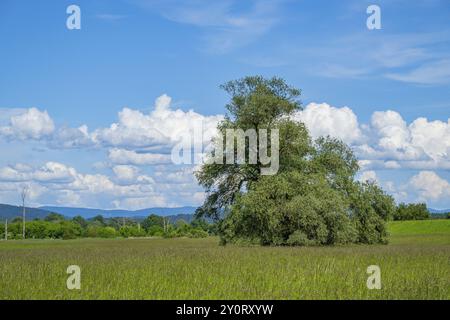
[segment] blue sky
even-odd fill
[[[353,146],[362,164],[361,179],[375,179],[399,201],[425,201],[433,208],[450,208],[450,23],[450,3],[444,0],[418,1],[226,1],[176,0],[162,1],[140,0],[41,1],[3,0],[0,5],[0,146],[4,151],[0,160],[0,202],[18,203],[17,189],[24,185],[31,186],[30,203],[34,205],[62,205],[133,209],[155,206],[198,205],[204,195],[192,177],[192,168],[176,166],[166,162],[164,156],[177,139],[173,133],[199,117],[212,127],[224,112],[227,97],[218,87],[226,81],[247,75],[280,76],[301,90],[305,110],[296,116],[308,125],[313,135],[328,134],[336,135]],[[73,3],[81,8],[81,30],[68,30],[66,8]],[[381,30],[368,30],[366,9],[373,3],[381,8]],[[150,132],[153,124],[162,136]]]

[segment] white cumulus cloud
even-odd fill
[[[204,143],[209,142],[216,132],[216,127],[218,122],[223,119],[223,115],[209,116],[205,116],[190,110],[186,112],[180,109],[175,110],[171,108],[171,98],[165,94],[156,99],[154,110],[147,115],[140,111],[124,108],[119,114],[119,121],[113,124],[108,128],[97,129],[92,133],[92,137],[95,142],[101,145],[119,147],[124,149],[141,148],[145,148],[149,150],[165,149],[174,145],[180,141],[185,136],[191,134],[196,129],[200,129],[203,134]]]
[[[293,118],[304,123],[307,127],[314,138],[329,135],[341,139],[347,143],[353,143],[359,141],[362,137],[362,133],[356,116],[352,110],[347,107],[337,108],[325,103],[318,104],[316,103],[309,103],[305,109],[294,114]]]
[[[22,113],[11,117],[9,125],[7,126],[0,127],[0,135],[2,135],[14,139],[19,139],[23,140],[28,139],[33,139],[38,140],[44,137],[48,136],[52,134],[55,128],[54,122],[53,121],[48,114],[47,111],[41,111],[36,108],[31,108]]]
[[[432,171],[422,171],[415,175],[409,180],[409,186],[416,191],[421,199],[425,200],[435,200],[440,199],[446,197],[450,197],[450,186],[449,182],[442,178]]]

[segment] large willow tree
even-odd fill
[[[197,217],[207,216],[219,220],[219,230],[223,243],[243,241],[265,245],[327,245],[347,243],[383,243],[387,241],[386,223],[395,209],[394,200],[374,184],[354,181],[358,169],[358,163],[351,149],[341,141],[328,137],[323,137],[313,141],[303,123],[292,120],[292,113],[301,109],[300,91],[286,84],[284,80],[277,78],[267,79],[257,76],[228,82],[221,87],[230,95],[230,101],[227,105],[228,115],[218,126],[219,135],[213,141],[217,150],[226,148],[225,133],[227,129],[257,130],[266,129],[277,129],[279,133],[279,171],[274,175],[264,175],[260,173],[265,166],[258,156],[256,163],[225,162],[226,150],[223,150],[224,161],[205,163],[196,174],[198,181],[207,190],[207,197],[204,203],[197,211]],[[244,154],[249,155],[250,144],[246,141]],[[217,157],[213,150],[210,157]],[[267,150],[271,152],[270,142]]]

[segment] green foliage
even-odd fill
[[[135,237],[142,237],[146,236],[146,232],[136,226],[124,226],[119,229],[119,232],[121,236],[126,238]]]
[[[311,241],[309,240],[307,235],[303,232],[299,230],[297,230],[288,237],[287,243],[288,245],[297,246],[303,246],[310,245],[311,243]]]
[[[94,217],[91,220],[92,222],[97,224],[99,226],[104,226],[106,225],[104,217],[100,215],[98,215]]]
[[[188,224],[185,220],[181,219],[180,219],[175,222],[175,224],[176,228],[180,230],[187,230],[189,229],[189,225]]]
[[[387,234],[384,226],[388,215],[389,210],[393,211],[393,200],[374,185],[362,184],[354,184],[355,193],[352,199],[344,197],[341,192],[331,187],[324,176],[318,175],[302,174],[298,172],[292,172],[278,175],[273,177],[263,177],[253,189],[238,197],[230,213],[221,225],[222,236],[225,242],[232,242],[237,238],[248,238],[253,241],[257,240],[263,245],[278,245],[300,243],[311,245],[322,245],[341,244],[357,242],[362,243],[385,243]]]
[[[205,231],[201,229],[197,228],[192,228],[190,231],[188,236],[191,238],[204,238],[208,236],[208,232]]]
[[[147,218],[146,217],[142,223],[142,227],[148,232],[152,227],[157,226],[163,228],[164,224],[164,218],[160,216],[154,215],[156,214],[151,214]]]
[[[5,237],[5,224],[0,222],[0,239],[4,239]]]
[[[82,228],[77,224],[75,222],[69,221],[63,221],[59,223],[60,227],[61,227],[62,233],[61,239],[74,239],[81,236],[82,232]]]
[[[51,213],[45,217],[44,220],[47,221],[52,222],[59,221],[63,221],[65,219],[63,215],[56,213]]]
[[[117,232],[114,228],[110,227],[100,227],[99,229],[98,227],[97,233],[98,237],[105,238],[112,238],[117,237],[118,233]]]
[[[269,126],[274,120],[301,108],[298,98],[301,91],[288,85],[283,79],[274,77],[270,79],[266,79],[260,76],[250,76],[238,80],[230,81],[221,86],[231,97],[231,101],[226,107],[230,116],[236,120],[239,128],[244,129],[253,128],[256,124]]]
[[[91,225],[87,227],[86,235],[87,237],[96,238],[96,237],[103,238],[113,238],[119,236],[119,233],[114,228],[110,227],[103,227],[96,225]]]
[[[103,224],[99,224],[98,221],[93,221],[98,225],[102,225],[111,227],[115,229],[115,230],[119,230],[124,224],[126,225],[131,223],[129,220],[121,217],[115,217],[104,221],[104,223]]]
[[[79,215],[70,220],[65,220],[63,216],[53,215],[48,219],[30,221],[26,223],[26,239],[71,239],[84,237],[95,238],[113,238],[117,237],[132,238],[151,236],[156,237],[165,237],[170,238],[183,237],[198,238],[207,237],[210,229],[214,227],[203,220],[197,220],[194,224],[189,224],[183,220],[179,220],[174,224],[170,224],[166,218],[166,231],[163,227],[163,217],[152,215],[146,218],[142,224],[148,228],[141,227],[137,222],[130,219],[116,218],[104,219],[101,215],[87,221]],[[22,221],[18,219],[18,222],[8,223],[8,239],[22,239]],[[4,224],[0,224],[0,239],[4,239]]]
[[[149,236],[162,237],[164,234],[164,230],[162,226],[157,225],[153,225],[149,227],[148,226],[147,233]]]
[[[301,92],[290,87],[283,80],[275,78],[266,80],[260,77],[249,77],[228,83],[222,87],[232,96],[227,108],[230,114],[218,127],[220,133],[215,142],[222,138],[225,129],[229,128],[250,129],[278,129],[280,133],[280,146],[279,153],[280,167],[278,173],[272,176],[261,176],[261,164],[226,164],[206,163],[196,175],[199,182],[209,193],[204,205],[195,213],[197,217],[208,216],[220,221],[219,232],[223,243],[242,241],[264,245],[329,245],[351,243],[387,243],[386,221],[394,214],[394,200],[375,185],[356,182],[355,175],[359,169],[357,159],[349,146],[337,139],[324,136],[313,142],[304,124],[292,120],[288,117],[293,111],[301,109],[297,98]],[[246,154],[250,151],[247,143]]]
[[[192,219],[191,225],[194,229],[195,228],[201,229],[208,232],[210,230],[211,226],[205,219],[201,218],[197,218],[193,220]]]
[[[429,212],[425,203],[420,203],[416,204],[412,203],[408,204],[403,203],[399,204],[395,212],[394,216],[394,220],[425,220],[430,218],[430,216]]]
[[[365,182],[367,183],[355,183],[354,188],[350,194],[351,203],[350,201],[351,218],[355,223],[355,227],[357,231],[357,237],[356,242],[368,244],[383,243],[387,243],[387,232],[386,221],[390,220],[395,210],[395,206],[393,198],[385,193],[384,191],[375,184]]]
[[[200,228],[188,223],[181,219],[176,221],[175,225],[170,224],[167,226],[165,232],[163,232],[163,237],[168,238],[184,237],[193,238],[202,238],[208,236],[208,232]]]
[[[26,223],[26,232],[25,234],[27,239],[45,239],[49,238],[56,239],[73,239],[82,236],[82,229],[79,225],[72,221],[68,221],[62,220],[63,221],[56,220],[52,222],[48,221],[35,220]],[[12,223],[8,225],[8,233],[11,239],[22,239],[22,223]]]
[[[74,222],[78,224],[82,229],[86,229],[88,225],[88,223],[83,217],[79,216],[75,216],[72,220]]]

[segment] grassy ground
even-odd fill
[[[450,240],[450,218],[445,220],[435,220],[413,221],[395,221],[389,223],[389,232],[392,234],[390,244],[410,244],[414,243],[418,244],[439,244],[448,245]]]
[[[294,248],[218,246],[217,238],[197,239],[118,239],[114,240],[84,239],[67,241],[45,240],[0,242],[0,299],[324,299],[450,299],[450,219],[412,222],[395,222],[390,224],[391,240],[390,245]],[[81,290],[70,291],[66,287],[66,267],[73,264],[81,266]],[[369,265],[377,265],[381,268],[382,290],[368,290],[366,286],[367,275],[366,270]]]

